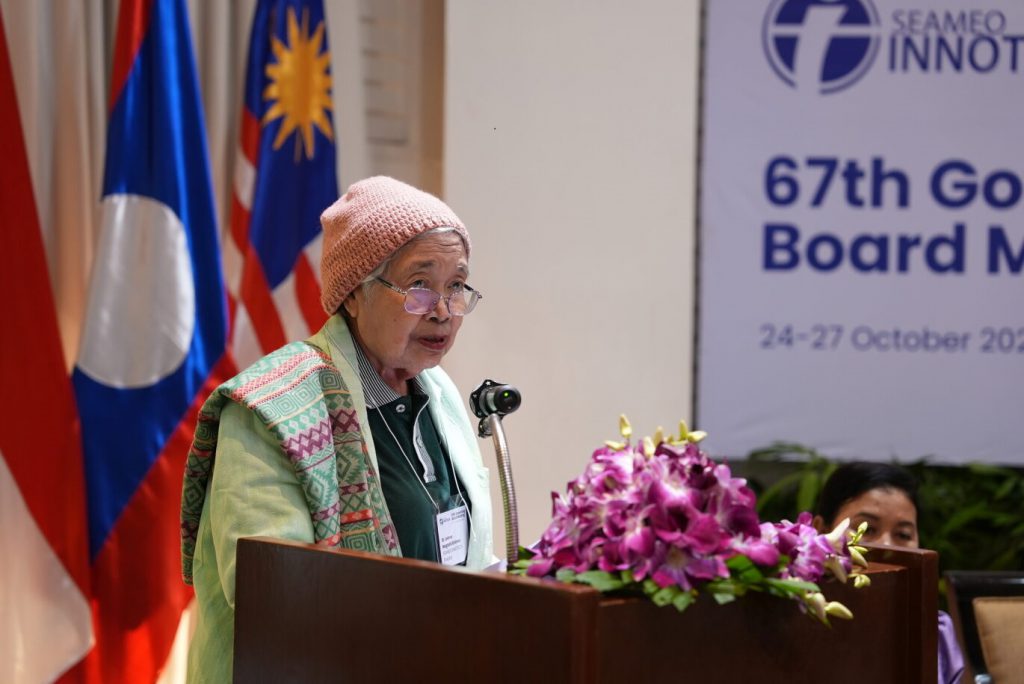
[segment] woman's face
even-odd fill
[[[910,548],[919,548],[916,507],[903,491],[893,488],[876,488],[868,491],[842,505],[837,514],[834,522],[837,523],[848,517],[851,521],[851,528],[855,529],[863,522],[867,522],[868,528],[862,539],[866,542]]]
[[[350,318],[355,336],[384,381],[401,393],[405,394],[405,382],[427,368],[436,366],[451,347],[462,322],[462,318],[449,315],[444,299],[440,300],[433,311],[422,315],[409,314],[404,307],[404,296],[380,283],[368,283],[357,289],[344,303]],[[462,240],[455,232],[427,236],[408,245],[395,255],[382,277],[402,290],[417,287],[427,288],[446,296],[464,285],[468,276],[468,260]]]

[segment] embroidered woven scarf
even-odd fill
[[[281,445],[283,456],[289,459],[304,493],[318,545],[371,551],[391,555],[400,555],[397,536],[385,504],[378,477],[372,468],[351,394],[327,354],[306,342],[294,342],[268,355],[215,390],[200,409],[194,439],[187,458],[183,485],[181,515],[181,546],[183,577],[186,584],[192,584],[192,567],[198,529],[207,487],[213,470],[220,416],[228,402],[235,401],[253,412]]]

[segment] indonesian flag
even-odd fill
[[[5,304],[0,332],[0,557],[0,681],[18,684],[53,681],[80,659],[93,642],[88,600],[89,586],[85,493],[75,401],[66,370],[12,76],[3,21],[0,16],[0,214],[0,254],[5,259],[0,271],[0,294]]]

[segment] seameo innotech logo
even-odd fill
[[[870,68],[878,52],[880,40],[880,24],[877,11],[870,0],[773,0],[765,14],[762,32],[763,46],[769,65],[784,82],[800,91],[811,91],[825,94],[840,91],[856,83]]]
[[[824,95],[845,90],[859,81],[872,69],[894,76],[934,77],[949,76],[985,76],[992,73],[1024,73],[1024,34],[1010,31],[1013,15],[1020,21],[1020,0],[990,0],[993,5],[981,6],[973,2],[940,10],[901,7],[887,8],[884,26],[872,0],[771,0],[764,16],[762,28],[762,45],[767,62],[782,81],[796,90]],[[884,5],[892,0],[876,0]]]

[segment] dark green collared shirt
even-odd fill
[[[410,383],[410,395],[401,396],[385,383],[356,343],[359,368],[380,475],[382,490],[397,532],[403,557],[434,561],[440,561],[436,538],[436,514],[459,505],[456,498],[460,491],[443,440],[438,433],[428,409],[429,398],[414,378]]]

